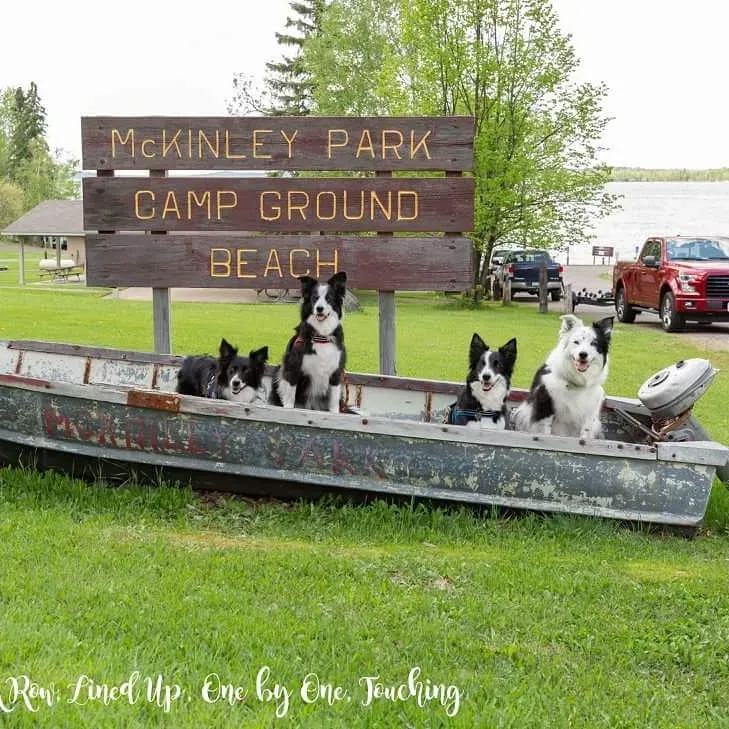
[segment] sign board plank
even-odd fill
[[[462,290],[472,285],[471,240],[459,237],[392,238],[295,235],[276,236],[210,235],[179,234],[175,235],[116,234],[87,236],[87,284],[93,286],[199,287],[237,288],[299,288],[298,276],[308,275],[324,280],[339,270],[346,271],[350,285],[357,288],[395,290]]]
[[[82,144],[83,168],[87,170],[137,170],[155,169],[178,170],[455,170],[469,171],[473,169],[474,121],[471,117],[114,117],[82,117]]]
[[[427,231],[467,231],[473,228],[474,178],[316,178],[310,179],[189,177],[181,178],[88,177],[83,179],[84,225],[86,230],[144,230],[159,231],[202,230],[207,232],[246,231],[302,232],[307,231],[335,232],[368,231],[418,232]]]

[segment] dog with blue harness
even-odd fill
[[[474,333],[470,344],[469,355],[469,372],[466,379],[466,384],[456,401],[446,411],[445,422],[454,425],[492,429],[505,429],[507,425],[507,402],[511,387],[511,379],[517,356],[517,342],[514,337],[497,350],[491,350],[478,334]]]

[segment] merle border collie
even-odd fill
[[[346,291],[346,272],[337,272],[325,283],[319,283],[316,279],[306,276],[300,277],[302,299],[301,304],[301,320],[287,345],[282,362],[274,375],[270,403],[288,408],[296,407],[338,413],[340,409],[341,385],[346,359],[346,352],[342,325],[344,300]]]
[[[218,359],[208,356],[191,356],[185,358],[178,373],[178,381],[176,391],[181,394],[217,399],[223,399],[243,403],[251,403],[260,396],[259,391],[262,385],[268,353],[268,346],[250,352],[248,357],[238,356],[238,349],[230,345],[224,337],[220,343]]]
[[[528,432],[588,438],[597,438],[601,436],[600,413],[604,398],[603,386],[608,374],[608,354],[613,326],[613,317],[608,317],[587,326],[576,316],[569,314],[560,317],[561,321],[558,343],[535,374],[528,398],[513,413],[514,429]]]
[[[466,383],[457,400],[450,406],[446,418],[447,424],[496,429],[506,428],[507,415],[506,402],[510,393],[511,379],[517,356],[517,341],[514,337],[497,350],[491,351],[489,347],[478,334],[474,333],[471,340],[469,352],[469,372],[466,379]]]

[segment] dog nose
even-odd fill
[[[491,377],[492,376],[488,373],[484,373],[482,376],[483,381],[486,382],[490,381]]]
[[[583,351],[581,352],[579,352],[579,358],[583,360],[587,359],[588,355],[587,352]]]
[[[325,308],[321,305],[317,305],[316,308],[316,312],[318,313],[322,313],[324,309]]]

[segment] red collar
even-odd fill
[[[311,339],[312,342],[317,343],[329,343],[332,341],[329,337],[317,336],[313,336]],[[294,346],[299,345],[305,344],[307,340],[300,337],[297,337],[294,342]]]

